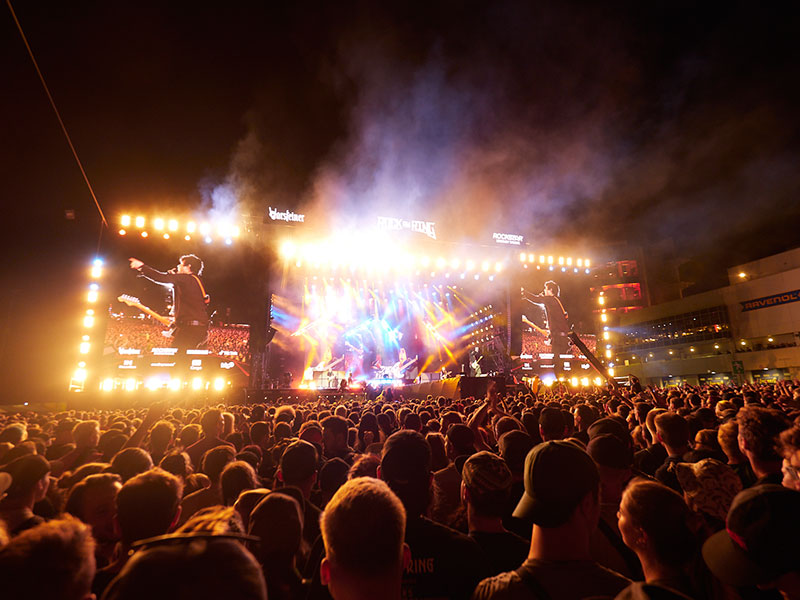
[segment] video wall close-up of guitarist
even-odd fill
[[[253,291],[249,289],[247,273],[233,250],[225,254],[218,250],[202,253],[202,248],[192,247],[182,251],[148,246],[120,248],[110,265],[110,287],[104,351],[105,357],[130,357],[153,355],[170,355],[174,348],[177,354],[189,354],[199,357],[217,357],[243,367],[250,362],[248,311],[258,300],[246,301]]]

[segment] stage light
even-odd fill
[[[668,353],[669,355],[673,355],[674,353],[674,351],[673,350],[669,350]]]
[[[202,388],[203,384],[202,379],[198,377],[194,377],[191,385],[193,390],[199,390]]]
[[[547,263],[551,265],[554,263],[554,257],[552,256],[548,256],[547,259]]]
[[[601,386],[602,384],[602,378],[598,377],[595,377],[593,381],[593,383],[597,386]]]
[[[142,229],[145,225],[145,218],[142,216],[137,216],[135,220],[135,225],[136,227]]]
[[[288,240],[283,242],[280,248],[280,252],[282,256],[286,259],[290,259],[294,257],[296,253],[296,247],[294,243]]]
[[[578,267],[582,267],[583,263],[583,260],[579,258],[578,258],[576,263]]]
[[[168,385],[171,391],[179,391],[181,387],[181,380],[178,378],[171,378]]]
[[[127,233],[125,229],[120,229],[119,231],[119,235],[123,236]]]
[[[598,303],[601,305],[604,305],[605,303],[605,299],[603,295],[602,297],[602,292],[598,299]]]
[[[155,218],[154,221],[153,226],[155,230],[159,231],[164,229],[164,219],[162,218]]]
[[[488,261],[484,261],[481,263],[481,267],[482,271],[486,272],[488,271],[490,266]]]
[[[129,378],[125,381],[124,385],[124,389],[127,391],[134,391],[136,388],[136,379],[134,378]]]
[[[202,223],[199,228],[200,233],[203,235],[207,235],[210,233],[211,229],[208,223]]]
[[[604,331],[603,334],[603,339],[605,340],[609,340],[610,338],[610,334],[608,331]]]
[[[564,265],[564,257],[558,257],[558,261],[557,261],[559,265]]]
[[[87,300],[89,303],[93,303],[97,301],[98,297],[98,292],[95,290],[90,290],[87,295]]]
[[[163,239],[167,240],[170,239],[170,234],[168,233],[164,233],[163,235]]]
[[[90,336],[88,335],[83,335],[81,339],[83,340],[81,341],[88,341],[90,340]]]
[[[479,274],[476,274],[474,277],[475,280],[479,280],[480,276]]]
[[[571,266],[573,261],[574,260],[570,257],[566,258],[566,264],[567,266]]]
[[[445,268],[443,267],[447,264],[446,263],[445,259],[440,257],[441,258],[437,258],[436,263],[436,267],[440,269]]]
[[[121,218],[120,222],[123,227],[129,227],[131,223],[131,219],[130,215],[123,215]]]
[[[101,390],[105,392],[109,392],[113,390],[114,388],[114,380],[110,378],[107,378],[102,381],[101,386]]]
[[[97,279],[102,276],[102,262],[98,264],[96,260],[91,268],[90,273],[92,278]]]
[[[238,226],[234,226],[232,229],[232,235],[234,238],[238,238],[240,235],[240,229]]]
[[[474,261],[471,260],[467,260],[465,264],[467,271],[470,271],[474,269],[475,268],[475,264]]]
[[[561,272],[566,272],[566,267],[562,267],[561,270]]]
[[[739,343],[743,346],[747,345],[745,344],[747,343],[743,340]]]
[[[423,256],[420,260],[420,264],[424,267],[425,267],[429,266],[430,262],[430,258],[427,256]]]
[[[520,256],[520,260],[521,262],[525,262],[527,259],[528,255],[525,253],[521,253]]]
[[[772,342],[775,340],[771,337],[768,337],[767,341],[771,343]]]
[[[607,322],[607,315],[605,314],[600,314],[601,322]]]
[[[579,385],[579,381],[577,377],[572,377],[570,381],[570,382],[573,387],[577,387]]]
[[[168,230],[173,232],[177,231],[178,227],[178,221],[175,219],[170,219],[168,222]]]
[[[584,265],[585,267],[589,267],[590,265],[590,260],[588,259],[584,259]],[[588,274],[588,271],[587,272]]]
[[[607,358],[611,358],[612,356],[612,351],[609,349],[608,348],[605,352],[605,357]]]
[[[90,347],[90,343],[85,341],[80,343],[79,349],[79,353],[84,355],[89,353]]]
[[[496,272],[500,272],[502,270],[503,266],[502,262],[496,262],[494,267]]]
[[[83,321],[83,325],[85,328],[89,328],[93,327],[94,323],[94,316],[88,315],[84,317]]]
[[[466,275],[465,273],[461,273],[460,277],[462,280],[465,279]]]
[[[554,271],[554,266],[552,265],[549,266],[549,271]]]
[[[87,372],[85,368],[78,367],[75,371],[73,375],[73,379],[78,382],[84,382],[87,377]]]
[[[143,238],[147,238],[148,236],[148,232],[144,231],[141,233],[141,237]]]
[[[225,241],[225,244],[228,245],[232,245],[232,240],[231,238],[227,238]]]
[[[190,235],[186,235],[184,238],[185,241],[189,241],[191,240],[191,236]]]
[[[608,373],[610,377],[614,377],[615,373],[615,369],[611,367],[608,368]]]
[[[460,266],[460,262],[459,259],[452,259],[450,262],[450,266],[452,269],[456,269]]]
[[[157,377],[149,377],[145,383],[144,387],[151,391],[155,391],[161,387],[161,383]]]
[[[197,227],[195,221],[191,221],[187,223],[187,232],[189,233],[193,233],[195,232]]]
[[[744,272],[739,272],[738,275],[739,278],[742,279],[746,278],[746,273]]]
[[[210,244],[212,242],[212,238],[210,236],[206,236],[204,239],[204,240],[206,244]]]
[[[220,377],[219,377],[214,380],[214,389],[218,391],[220,391],[224,389],[225,383],[224,379]]]
[[[591,271],[587,268],[586,270],[585,268],[585,274],[589,274],[590,272]]]

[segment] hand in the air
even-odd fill
[[[130,267],[132,269],[137,269],[141,268],[144,264],[143,262],[135,258],[131,257],[130,259],[129,257]]]

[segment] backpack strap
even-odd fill
[[[514,571],[533,593],[536,600],[551,600],[551,596],[543,586],[538,581],[529,570],[525,568],[524,564]]]

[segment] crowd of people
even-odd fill
[[[109,319],[105,339],[105,346],[109,351],[117,352],[121,349],[139,349],[143,355],[151,353],[154,347],[160,347],[169,346],[170,338],[163,335],[166,330],[164,326],[151,321],[128,317]],[[231,357],[240,362],[246,363],[250,362],[249,335],[249,327],[244,325],[235,325],[223,326],[213,325],[208,328],[208,338],[206,346],[210,353],[215,356],[220,356],[222,351],[237,353]]]
[[[9,413],[0,415],[0,588],[4,598],[125,599],[131,598],[322,599],[423,599],[742,598],[800,598],[800,381],[759,385],[644,388],[634,381],[630,387],[568,389],[557,384],[504,394],[492,385],[483,398],[344,397],[297,405],[194,405],[181,401],[117,410]]]
[[[532,356],[538,359],[540,354],[548,354],[553,352],[552,347],[546,337],[535,332],[523,332],[522,338],[521,355]],[[580,339],[592,353],[596,353],[597,341],[595,336],[591,335],[581,335]],[[581,356],[581,352],[574,346],[570,345],[567,353],[571,354],[576,361]]]

